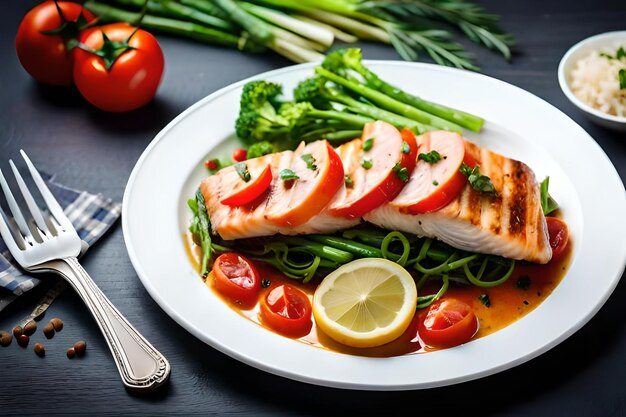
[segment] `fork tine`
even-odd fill
[[[4,212],[0,207],[0,235],[10,252],[15,256],[23,250],[23,248],[20,248],[17,243],[14,236],[11,232],[8,221]]]
[[[13,172],[15,176],[19,187],[25,200],[29,210],[35,222],[39,229],[43,231],[44,233],[49,234],[50,232],[46,223],[42,215],[40,210],[20,173],[11,159],[9,163]]]
[[[5,195],[10,210],[23,236],[28,238],[32,236],[31,232],[11,191],[2,173],[2,171],[0,168],[0,185]]]
[[[33,179],[50,211],[56,220],[57,221],[52,223],[56,226],[57,222],[65,230],[71,229],[73,226],[63,211],[63,210],[56,199],[50,191],[40,174],[24,151],[20,149],[20,152],[25,161]]]

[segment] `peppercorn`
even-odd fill
[[[17,343],[22,347],[26,347],[28,344],[30,339],[28,335],[24,334],[21,334],[17,339]]]
[[[76,354],[76,355],[80,357],[84,355],[86,350],[86,342],[81,340],[81,341],[76,342],[74,346],[74,350]]]
[[[46,324],[43,329],[43,332],[46,337],[46,338],[50,339],[54,336],[55,332],[55,330],[53,324],[50,322]]]
[[[0,331],[0,345],[4,347],[8,346],[11,344],[13,337],[11,334],[5,331]]]
[[[23,331],[25,335],[30,336],[35,333],[36,329],[37,329],[37,325],[35,321],[31,320],[24,326]]]
[[[34,346],[34,350],[38,357],[43,357],[45,356],[45,347],[44,345],[40,343],[36,343]]]
[[[13,332],[13,334],[15,338],[19,338],[24,332],[22,327],[18,325],[19,326],[14,327]]]
[[[61,331],[63,328],[63,324],[64,324],[62,320],[58,318],[54,318],[50,320],[50,322],[53,326],[55,331]]]

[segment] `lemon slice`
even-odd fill
[[[371,347],[383,345],[399,337],[408,327],[416,311],[417,292],[415,283],[411,275],[401,266],[388,260],[377,258],[367,258],[353,261],[344,265],[325,277],[316,290],[313,299],[312,311],[318,327],[333,339],[343,344],[355,347]]]

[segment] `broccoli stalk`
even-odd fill
[[[347,70],[353,70],[362,76],[366,83],[366,85],[372,89],[380,91],[385,94],[394,99],[461,126],[475,132],[479,132],[484,123],[484,119],[462,111],[425,100],[413,95],[409,94],[398,88],[382,80],[374,73],[362,64],[362,57],[361,50],[357,48],[346,49],[335,51],[327,55],[321,66],[326,69],[345,78],[349,75]]]
[[[277,144],[279,149],[290,147],[293,142],[302,140],[309,141],[325,138],[332,140],[339,141],[358,137],[364,125],[374,119],[360,115],[332,110],[321,110],[314,107],[310,102],[282,102],[279,98],[282,92],[282,88],[279,84],[262,81],[252,81],[244,86],[241,98],[239,116],[236,122],[236,134],[244,141],[250,143],[261,141],[266,141]]]
[[[437,116],[432,115],[395,99],[384,93],[376,90],[351,79],[343,77],[320,66],[314,70],[317,74],[334,83],[352,91],[362,97],[387,110],[435,128],[457,132],[462,132],[462,128],[458,124],[450,122]]]
[[[319,76],[306,79],[299,83],[294,92],[294,97],[297,102],[310,102],[314,106],[325,109],[331,109],[335,107],[337,103],[346,107],[347,110],[377,120],[383,120],[399,128],[409,128],[420,134],[428,130],[434,130],[434,128],[416,121],[382,109],[370,104],[359,101],[345,93],[335,88],[328,86],[325,79]]]

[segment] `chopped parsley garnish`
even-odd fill
[[[408,171],[406,167],[402,167],[402,166],[399,161],[393,168],[393,170],[401,181],[406,183],[409,179],[409,175]]]
[[[626,57],[626,51],[623,46],[617,49],[615,56],[611,56],[610,54],[600,53],[600,56],[604,57],[610,60],[620,60]],[[618,78],[620,90],[626,89],[626,69],[621,68],[618,73]]]
[[[316,162],[314,157],[310,154],[303,154],[301,157],[302,160],[307,164],[307,168],[311,170],[315,170],[317,169],[317,165],[314,163]]]
[[[620,69],[620,70],[618,74],[620,89],[626,89],[626,69]]]
[[[525,291],[528,290],[531,284],[531,278],[525,275],[520,277],[519,277],[516,284],[517,288],[521,289]]]
[[[236,164],[235,163],[234,167],[237,173],[241,178],[244,182],[246,182],[250,181],[251,177],[251,175],[248,170],[247,165],[243,162],[241,162]]]
[[[374,144],[374,138],[370,138],[366,140],[365,140],[363,144],[363,150],[367,152],[367,151],[371,150]]]
[[[270,286],[271,282],[269,279],[263,279],[261,282],[261,286],[264,288],[268,288]]]
[[[407,154],[409,154],[411,149],[410,150],[410,145],[405,141],[403,141],[402,146],[402,153]]]
[[[295,180],[299,179],[299,177],[293,170],[289,169],[285,169],[281,170],[279,174],[281,180],[286,181]]]
[[[363,159],[361,163],[361,165],[364,169],[368,170],[373,167],[373,163],[371,159]]]
[[[351,177],[351,176],[346,174],[344,177],[344,182],[346,186],[347,187],[349,188],[353,186],[353,181]]]
[[[484,305],[489,308],[491,305],[490,299],[488,295],[489,294],[484,293],[482,294],[480,294],[478,298],[480,302]]]
[[[426,162],[430,164],[433,164],[437,162],[442,159],[443,159],[442,155],[437,151],[433,150],[428,153],[421,153],[418,155],[418,159]]]
[[[543,213],[547,215],[559,208],[558,204],[550,195],[548,191],[549,181],[549,177],[547,177],[540,183],[540,201]]]
[[[491,181],[491,179],[487,176],[480,174],[479,165],[477,165],[473,168],[470,168],[464,161],[459,168],[460,172],[468,178],[468,181],[473,189],[481,193],[488,195],[492,197],[497,197],[497,193],[494,186]]]
[[[438,181],[434,180],[432,181],[432,185],[437,186],[439,185]]]

